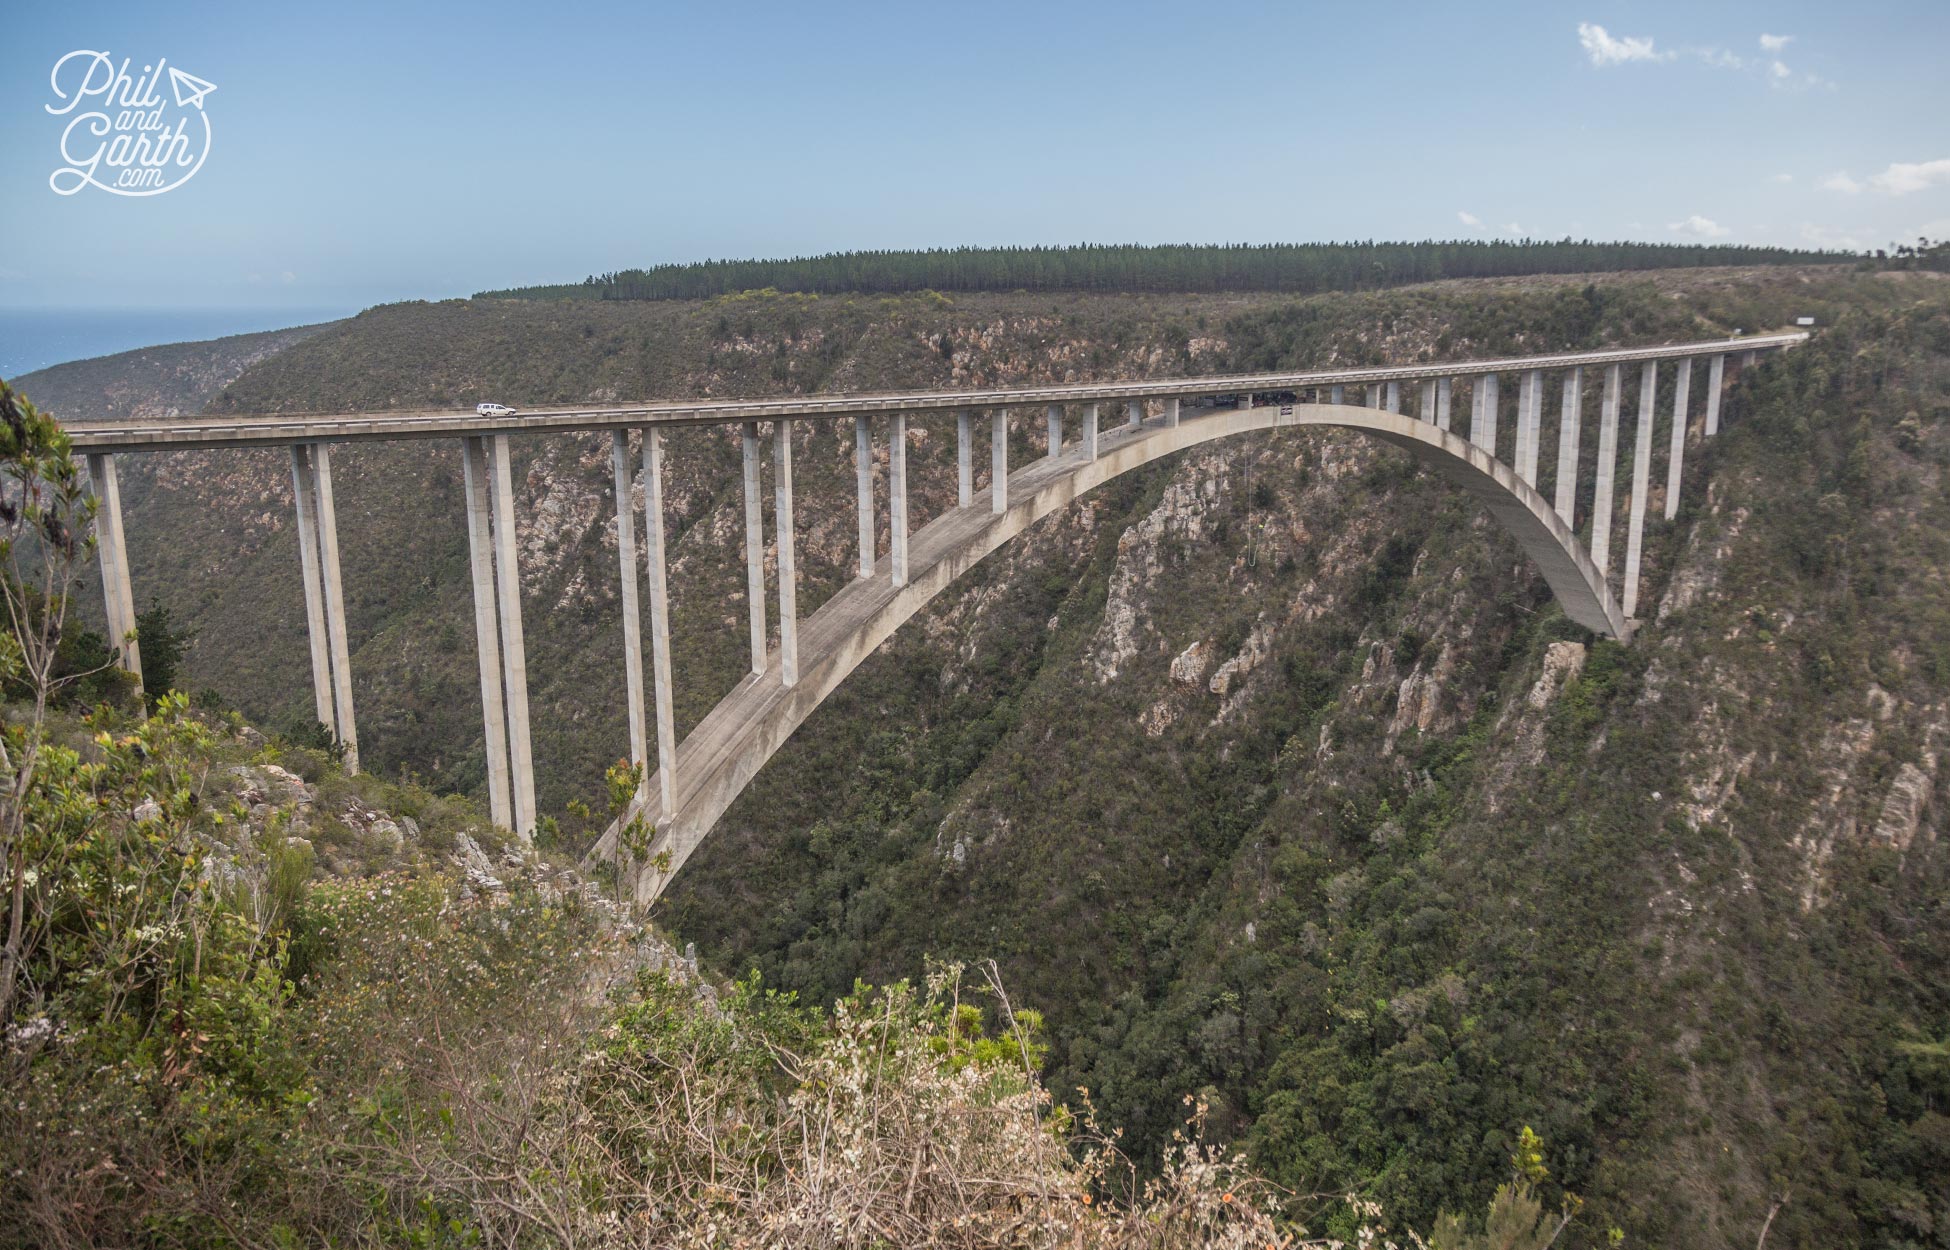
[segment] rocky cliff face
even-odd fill
[[[1141,1143],[1168,1133],[1189,1090],[1285,1181],[1310,1193],[1366,1185],[1419,1224],[1488,1190],[1525,1122],[1554,1143],[1562,1179],[1646,1245],[1746,1245],[1784,1194],[1774,1238],[1920,1244],[1950,1223],[1933,1061],[1914,1049],[1950,1035],[1943,754],[1950,685],[1950,606],[1942,583],[1949,341],[1942,284],[1880,276],[1757,271],[1613,282],[1500,282],[1304,301],[1162,297],[829,301],[739,298],[694,305],[436,305],[377,310],[252,369],[218,403],[240,409],[995,383],[1474,354],[1692,336],[1818,310],[1830,336],[1738,389],[1724,438],[1690,453],[1682,514],[1648,534],[1651,621],[1629,650],[1566,623],[1521,555],[1482,514],[1391,452],[1343,435],[1299,434],[1204,448],[1114,483],[997,553],[865,664],[768,767],[677,881],[663,919],[712,959],[817,997],[916,971],[922,954],[998,958],[1011,988],[1051,1015],[1053,1089],[1083,1087]],[[454,786],[478,786],[480,764],[456,454],[430,446],[341,452],[338,493],[366,758]],[[138,595],[155,588],[198,628],[194,678],[268,719],[303,712],[305,657],[284,466],[267,456],[157,458],[127,476]],[[527,441],[516,474],[538,759],[552,811],[623,750],[608,450],[602,439]],[[680,733],[737,680],[743,666],[742,512],[730,434],[674,435],[668,457]],[[852,572],[851,431],[797,433],[804,612]],[[915,430],[914,523],[953,505],[952,423]],[[1030,413],[1015,455],[1031,456],[1042,414]]]

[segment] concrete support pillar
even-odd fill
[[[1379,383],[1370,383],[1365,388],[1366,407],[1378,410],[1383,407],[1383,386]]]
[[[1083,421],[1083,434],[1082,438],[1086,460],[1094,462],[1098,458],[1099,424],[1099,404],[1092,403],[1085,406]]]
[[[1454,379],[1449,377],[1438,378],[1436,385],[1436,426],[1443,431],[1449,431],[1452,426],[1452,411]]]
[[[1541,370],[1530,370],[1523,375],[1520,386],[1519,419],[1516,471],[1523,481],[1534,487],[1538,480],[1537,471],[1541,437],[1541,419],[1543,376]]]
[[[872,486],[872,445],[868,418],[857,415],[854,419],[858,532],[859,543],[858,578],[872,578],[876,561],[875,516]]]
[[[500,623],[503,682],[506,701],[514,830],[525,841],[531,838],[537,817],[519,580],[515,543],[515,527],[509,442],[507,435],[494,435],[485,440],[489,463],[497,611]]]
[[[1678,510],[1682,481],[1683,463],[1688,424],[1693,363],[1691,358],[1684,358],[1678,362],[1675,384],[1672,433],[1670,445],[1664,515],[1666,520],[1674,519]]]
[[[775,536],[777,547],[778,591],[780,614],[781,683],[788,688],[798,681],[797,620],[796,615],[796,573],[792,489],[792,452],[790,423],[782,420],[773,422],[773,436],[775,487]]]
[[[1180,424],[1181,408],[1181,401],[1179,397],[1173,397],[1164,401],[1164,423],[1167,428],[1175,428]]]
[[[1127,425],[1133,429],[1141,427],[1144,413],[1144,405],[1142,400],[1134,399],[1127,402]],[[1245,399],[1245,407],[1251,408],[1251,398],[1249,394]]]
[[[495,587],[490,472],[484,438],[466,436],[462,441],[465,501],[477,644],[477,657],[482,699],[491,819],[505,829],[515,827],[509,746],[501,660],[499,602]]]
[[[304,616],[312,650],[312,704],[320,722],[345,751],[345,771],[359,773],[359,723],[353,714],[353,688],[349,650],[345,641],[345,590],[339,578],[339,529],[331,492],[331,450],[322,443],[294,443],[291,448],[292,499],[298,512],[298,565],[304,574]]]
[[[1433,425],[1436,415],[1436,387],[1434,379],[1424,379],[1419,383],[1420,403],[1420,420]]]
[[[651,626],[652,673],[656,728],[660,810],[667,817],[675,813],[677,739],[674,726],[674,695],[670,651],[666,540],[663,497],[661,431],[654,427],[644,429],[642,450],[645,487],[646,551],[647,581]]]
[[[893,419],[890,440],[890,531],[892,584],[896,587],[904,587],[908,581],[909,530],[908,517],[906,416],[897,414]],[[1057,436],[1060,445],[1060,431]]]
[[[973,489],[972,444],[973,440],[972,427],[973,414],[967,411],[957,412],[958,494],[958,506],[966,507],[972,503]]]
[[[992,470],[991,496],[992,512],[999,514],[1008,510],[1008,410],[999,408],[991,412]]]
[[[1704,437],[1713,437],[1718,433],[1725,372],[1726,354],[1717,354],[1710,358],[1704,427]]]
[[[352,700],[343,598],[328,445],[316,443],[293,445],[291,452],[302,570],[306,580],[307,617],[311,641],[314,693],[318,719],[342,747],[347,772],[358,772],[358,746]]]
[[[1330,387],[1330,404],[1339,405],[1345,403],[1345,387],[1341,384],[1335,384]]]
[[[1497,421],[1500,398],[1498,374],[1484,374],[1473,381],[1471,421],[1471,441],[1494,457],[1497,453]]]
[[[767,619],[762,521],[760,438],[757,423],[749,421],[742,425],[743,488],[745,519],[745,548],[751,667],[753,675],[763,675],[767,666]]]
[[[1396,414],[1401,413],[1401,385],[1399,381],[1391,381],[1386,384],[1386,396],[1385,407],[1388,412]]]
[[[1622,607],[1623,614],[1629,620],[1634,618],[1638,595],[1644,523],[1649,482],[1657,383],[1657,361],[1645,361],[1642,367],[1638,420],[1635,435],[1632,499],[1630,511]]]
[[[619,565],[619,595],[623,630],[627,712],[631,764],[643,767],[646,784],[649,774],[642,651],[633,484],[635,476],[629,450],[627,430],[617,429],[611,432],[612,458]]]
[[[336,741],[338,737],[336,708],[326,623],[317,529],[315,479],[309,445],[300,443],[289,448],[306,613],[316,721],[327,729]]]
[[[1612,516],[1621,384],[1621,365],[1607,365],[1602,402],[1590,556],[1600,573],[1607,573]]]
[[[1575,508],[1582,399],[1582,366],[1567,370],[1562,385],[1557,470],[1555,480],[1555,509],[1567,527],[1575,530]]]
[[[359,773],[359,752],[349,664],[349,652],[336,523],[335,499],[329,445],[319,442],[313,449],[321,580],[323,584],[327,634],[333,669],[333,694],[337,712],[335,732],[343,750],[344,766],[349,774]]]
[[[141,667],[130,576],[119,496],[119,479],[112,453],[93,453],[85,457],[92,488],[98,502],[94,526],[103,581],[107,626],[121,667],[135,677],[138,691],[141,687]]]
[[[1046,458],[1054,458],[1060,455],[1063,441],[1062,424],[1062,406],[1051,403],[1046,409],[1046,423],[1047,427],[1046,444]]]

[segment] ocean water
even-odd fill
[[[0,309],[0,377],[10,378],[58,363],[107,355],[150,346],[208,339],[328,321],[352,315],[358,309],[341,307],[316,308],[146,309]]]

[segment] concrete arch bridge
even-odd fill
[[[1532,559],[1569,617],[1599,634],[1629,640],[1635,624],[1661,369],[1674,369],[1663,519],[1676,515],[1688,443],[1717,434],[1729,375],[1808,337],[1793,333],[1683,344],[1393,367],[963,391],[547,409],[497,417],[441,412],[231,418],[193,423],[94,422],[70,427],[101,502],[96,526],[109,622],[125,666],[140,676],[114,455],[170,449],[287,446],[291,457],[317,714],[358,764],[329,452],[334,442],[448,438],[461,440],[492,818],[528,837],[536,819],[508,440],[522,432],[609,431],[616,488],[624,667],[631,756],[649,775],[632,811],[656,831],[641,862],[627,864],[640,903],[654,899],[770,757],[862,660],[962,573],[1037,521],[1108,480],[1200,443],[1266,430],[1315,426],[1355,431],[1410,452],[1421,464],[1477,498]],[[665,555],[662,431],[672,426],[735,424],[741,426],[751,671],[679,742],[674,727]],[[796,607],[791,421],[853,421],[860,547],[857,577],[802,621]],[[910,534],[907,513],[908,420],[952,413],[957,421],[958,506]],[[1628,373],[1637,374],[1625,550],[1617,567],[1611,549]],[[761,469],[767,443],[773,464],[779,642],[770,646]],[[1592,516],[1575,515],[1587,382],[1600,384]],[[1007,436],[1012,411],[1043,409],[1044,455],[1011,471]],[[878,511],[871,472],[876,420],[887,429],[889,551],[877,552]],[[639,429],[646,495],[641,553],[633,514],[631,429]],[[1539,459],[1550,397],[1555,396],[1556,446],[1551,498],[1540,491]],[[989,480],[978,498],[975,449],[978,417],[987,414]],[[646,700],[641,623],[647,606],[652,664]],[[613,825],[590,856],[617,857],[618,828]],[[1515,381],[1515,404],[1503,402],[1504,379]]]

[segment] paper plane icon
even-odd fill
[[[203,107],[203,100],[206,95],[217,89],[215,85],[171,66],[169,72],[178,107]]]

